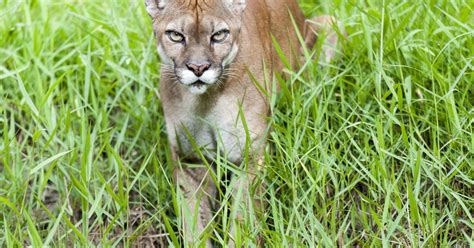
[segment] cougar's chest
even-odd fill
[[[241,160],[242,148],[245,143],[245,131],[239,121],[238,116],[239,110],[237,105],[228,99],[217,99],[215,103],[209,105],[204,111],[193,104],[198,104],[194,102],[183,103],[180,107],[180,115],[176,115],[177,110],[176,106],[164,111],[170,116],[166,121],[171,144],[176,150],[180,158],[199,159],[198,150],[205,156],[212,159],[219,153],[233,163],[237,163]]]

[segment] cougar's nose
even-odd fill
[[[204,72],[210,68],[210,64],[209,63],[199,64],[192,63],[188,63],[187,65],[186,63],[187,68],[192,71],[195,75],[199,77],[203,75]]]

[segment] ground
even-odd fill
[[[256,226],[249,225],[249,218],[239,227],[238,242],[250,247],[261,239],[267,247],[341,246],[354,247],[382,246],[467,247],[474,245],[474,74],[474,5],[469,1],[455,0],[411,1],[325,1],[301,0],[301,5],[307,15],[332,14],[339,18],[348,36],[342,40],[341,52],[331,64],[319,64],[311,59],[297,72],[285,72],[287,81],[280,80],[284,90],[272,102],[271,132],[264,161],[265,167],[257,177],[267,185],[263,201],[266,207]],[[36,247],[59,246],[179,246],[178,218],[175,210],[180,203],[170,178],[170,156],[158,93],[159,63],[149,20],[141,1],[0,0],[0,247],[32,245]],[[228,217],[233,207],[222,194],[224,204],[209,234],[217,244],[227,239]],[[236,168],[223,161],[218,161],[219,174]]]

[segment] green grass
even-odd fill
[[[470,1],[455,0],[409,1],[330,1],[326,3],[304,0],[300,3],[308,15],[328,13],[337,15],[349,35],[342,44],[343,54],[330,65],[319,66],[314,62],[308,62],[301,71],[290,74],[288,82],[280,81],[288,88],[274,102],[271,134],[265,158],[266,170],[259,176],[267,183],[265,213],[258,226],[243,225],[239,229],[239,243],[255,244],[255,233],[261,234],[268,247],[337,246],[371,246],[474,247],[474,4]],[[159,65],[149,19],[140,1],[103,1],[0,0],[0,247],[35,246],[89,246],[144,245],[147,241],[157,246],[179,241],[178,226],[180,220],[174,215],[179,201],[172,191],[170,158],[158,92]],[[226,210],[221,210],[217,231],[209,234],[217,240],[225,238]]]

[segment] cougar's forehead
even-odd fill
[[[203,14],[210,14],[222,13],[226,12],[226,8],[225,8],[222,0],[178,0],[175,6],[176,6],[183,10],[186,10],[193,13],[194,14],[198,17]]]
[[[197,23],[196,18],[189,14],[186,14],[174,19],[173,21],[169,22],[164,26],[164,30],[176,30],[182,32],[186,34],[192,34],[192,35],[201,33],[205,33],[207,34],[224,29],[230,28],[228,24],[222,19],[218,17],[214,16],[203,16]]]
[[[182,32],[191,33],[197,32],[200,33],[218,31],[212,29],[219,29],[228,28],[232,29],[234,25],[232,24],[233,14],[223,5],[222,0],[183,0],[175,2],[168,8],[166,10],[163,16],[163,20],[158,21],[158,25],[164,30],[169,29],[178,30]],[[230,26],[226,26],[227,22]]]

